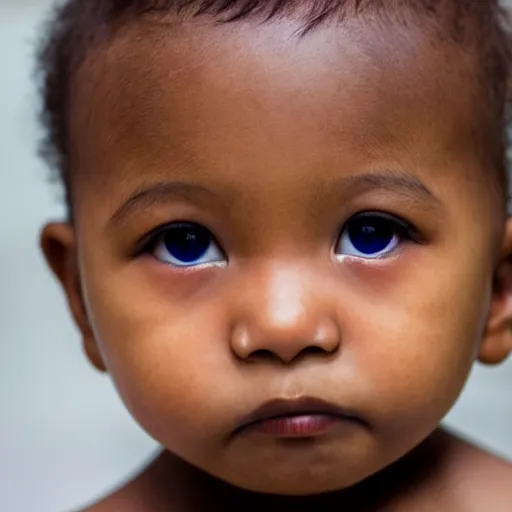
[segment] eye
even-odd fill
[[[393,252],[403,241],[412,239],[411,232],[413,227],[398,218],[387,214],[366,212],[359,214],[353,217],[346,223],[340,239],[336,253],[339,255],[345,255],[368,259],[376,259],[384,257]]]
[[[210,231],[204,227],[196,224],[180,223],[176,223],[163,228],[154,239],[151,252],[155,258],[162,262],[172,266],[184,268],[209,265],[223,265],[227,262],[224,254],[215,241]]]

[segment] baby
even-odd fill
[[[40,57],[47,137],[45,151],[65,188],[69,214],[66,221],[46,225],[41,242],[47,261],[63,287],[91,364],[110,374],[128,410],[145,431],[164,447],[162,455],[136,478],[87,511],[98,512],[270,510],[504,512],[512,510],[512,466],[442,430],[438,425],[459,396],[475,361],[493,365],[504,361],[512,349],[512,224],[506,213],[505,125],[507,112],[510,53],[504,17],[496,1],[458,0],[72,0],[60,7],[48,29]]]

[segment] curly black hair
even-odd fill
[[[68,212],[72,211],[69,189],[72,173],[69,162],[69,87],[71,79],[87,52],[96,41],[111,33],[116,22],[120,20],[126,22],[148,14],[201,16],[206,14],[221,24],[259,17],[264,21],[301,12],[304,22],[299,35],[303,36],[326,21],[357,15],[368,10],[399,18],[404,12],[427,16],[445,26],[452,36],[463,44],[468,26],[477,34],[485,70],[490,111],[494,122],[498,123],[502,139],[494,144],[493,152],[500,174],[500,186],[507,195],[506,160],[506,130],[510,100],[511,41],[506,14],[499,4],[499,0],[68,0],[56,7],[46,25],[39,50],[37,71],[41,92],[42,106],[40,115],[45,132],[40,151],[52,169],[52,177],[64,185]]]

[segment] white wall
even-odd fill
[[[66,512],[105,492],[124,478],[149,456],[156,446],[135,425],[122,406],[108,379],[91,370],[82,354],[78,337],[69,319],[61,292],[45,268],[37,246],[38,233],[43,221],[62,214],[55,192],[45,181],[47,171],[35,156],[35,144],[38,134],[34,120],[35,96],[30,76],[36,23],[50,4],[49,0],[0,0],[0,166],[2,191],[0,201],[0,357],[0,511],[5,512]],[[479,441],[512,459],[512,363],[499,369],[477,368],[464,396],[449,418],[449,423]]]

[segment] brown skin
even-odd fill
[[[74,224],[50,224],[43,231],[42,246],[51,267],[63,285],[90,360],[100,370],[108,370],[133,417],[169,451],[129,486],[92,510],[211,510],[213,496],[226,507],[257,503],[268,508],[343,503],[347,510],[472,510],[479,503],[499,512],[500,503],[510,503],[510,466],[435,430],[459,395],[476,358],[493,365],[504,360],[512,348],[512,273],[506,258],[512,253],[512,223],[504,219],[490,166],[480,157],[472,137],[477,93],[471,61],[445,40],[433,48],[428,34],[413,26],[380,32],[370,23],[355,20],[340,27],[323,28],[300,40],[292,35],[299,25],[290,19],[260,26],[245,22],[217,27],[203,21],[170,28],[143,22],[124,27],[110,45],[93,51],[77,75],[73,91],[72,144]],[[344,423],[320,438],[287,443],[246,430],[233,434],[241,419],[270,399],[314,396],[355,412],[367,425]],[[210,229],[228,261],[183,271],[156,259],[156,252],[136,252],[141,239],[158,226],[186,220]],[[418,240],[402,240],[395,250],[378,260],[334,254],[346,220],[362,211],[383,211],[406,220],[419,232]],[[163,186],[118,212],[133,194],[162,182],[185,182],[177,191]],[[322,499],[313,495],[337,491]]]

